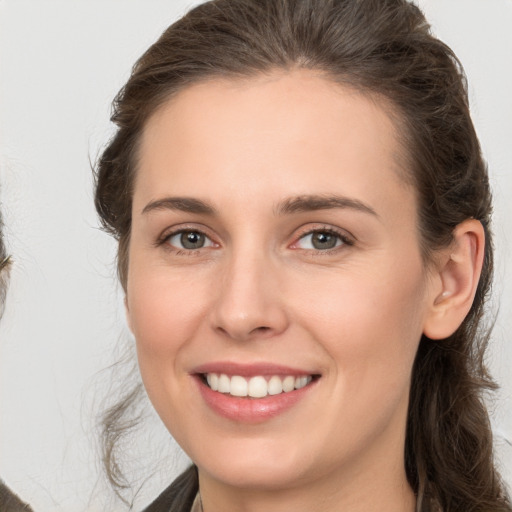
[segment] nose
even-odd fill
[[[281,334],[288,327],[288,318],[286,312],[283,290],[278,268],[262,255],[254,255],[248,256],[233,256],[220,275],[220,285],[215,296],[215,303],[212,309],[212,325],[215,330],[225,336],[238,341],[247,341],[253,339],[269,338]]]

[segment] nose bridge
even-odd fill
[[[255,248],[248,244],[242,247],[232,250],[224,263],[221,282],[216,299],[213,316],[214,328],[234,339],[245,340],[253,337],[270,336],[280,333],[286,328],[287,321],[278,286],[278,269],[271,255],[261,247]]]

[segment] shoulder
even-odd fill
[[[29,505],[23,502],[17,495],[12,492],[2,480],[0,480],[0,510],[3,512],[33,512]]]

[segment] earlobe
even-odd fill
[[[430,306],[425,320],[423,332],[426,337],[433,339],[444,339],[454,333],[461,324],[471,308],[478,284],[483,264],[485,241],[485,235],[483,227],[479,220],[469,219],[456,226],[453,235],[453,242],[447,250],[443,252],[436,270],[435,281],[437,285],[433,290]]]

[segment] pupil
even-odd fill
[[[183,232],[181,235],[180,240],[183,247],[187,249],[197,249],[203,247],[205,239],[205,235],[197,232]]]
[[[336,247],[336,237],[330,233],[322,232],[313,234],[312,241],[313,246],[317,249],[330,249]]]

